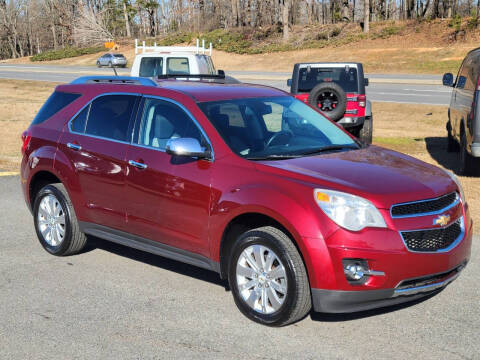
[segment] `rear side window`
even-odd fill
[[[139,74],[140,77],[157,77],[157,76],[162,74],[163,72],[163,58],[161,57],[145,57],[141,59]]]
[[[184,57],[171,57],[167,59],[167,74],[189,74],[190,72],[189,66],[189,62],[188,58]]]
[[[82,95],[73,93],[61,92],[55,91],[47,100],[41,108],[33,120],[32,125],[40,124],[45,121],[58,112],[70,104]]]
[[[90,135],[97,136],[120,141],[130,142],[129,130],[129,126],[137,99],[137,97],[132,95],[107,95],[96,99],[91,104],[85,128],[85,133]],[[77,119],[73,120],[75,125]],[[81,118],[79,122],[81,125]]]

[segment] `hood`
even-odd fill
[[[440,168],[403,154],[375,146],[370,146],[363,149],[341,152],[277,161],[263,161],[267,171],[275,172],[282,176],[288,176],[313,183],[317,186],[350,193],[367,198],[378,207],[388,209],[393,204],[439,197],[445,194],[456,190],[456,183]]]

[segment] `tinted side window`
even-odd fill
[[[189,66],[189,62],[188,58],[184,57],[171,57],[167,59],[167,74],[189,74],[190,72]]]
[[[89,105],[83,109],[73,120],[71,124],[71,127],[72,131],[82,133],[86,132],[85,131],[85,127],[87,122],[88,114],[90,109],[90,105]]]
[[[77,94],[62,92],[55,91],[47,100],[41,108],[33,120],[32,125],[38,124],[43,122],[74,101],[81,96],[81,94]]]
[[[107,95],[96,99],[92,102],[88,118],[85,132],[90,135],[98,136],[121,141],[129,141],[130,136],[128,131],[131,118],[134,110],[137,97],[132,95]]]
[[[178,138],[195,138],[202,144],[203,138],[200,130],[186,112],[176,105],[167,101],[156,99],[146,99],[140,129],[138,144],[164,150],[169,139]]]
[[[155,77],[162,74],[163,72],[163,58],[159,57],[158,58],[154,57],[145,57],[141,59],[139,74],[139,76],[144,77]]]

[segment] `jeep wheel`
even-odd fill
[[[367,117],[369,118],[365,118],[364,124],[363,124],[358,133],[358,138],[363,142],[367,144],[371,144],[372,143],[373,123],[373,117]]]
[[[271,326],[283,326],[302,319],[311,309],[311,300],[310,289],[306,270],[299,252],[288,236],[278,229],[268,226],[251,230],[244,233],[239,237],[232,250],[229,262],[229,283],[237,306],[242,313],[254,321]]]
[[[54,255],[61,256],[71,255],[77,253],[83,249],[86,243],[86,236],[80,231],[74,210],[65,187],[61,184],[51,184],[42,188],[36,196],[33,210],[35,227],[38,239],[45,250]]]
[[[323,82],[312,89],[309,95],[308,100],[309,104],[316,107],[332,120],[337,121],[343,117],[346,109],[347,99],[345,92],[340,86],[332,82]]]

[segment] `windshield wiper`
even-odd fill
[[[298,158],[302,156],[303,155],[297,154],[293,155],[291,154],[287,154],[283,155],[279,154],[272,154],[272,155],[256,157],[246,157],[246,159],[250,160],[254,160],[258,161],[263,160],[282,160],[287,159]]]
[[[299,155],[312,155],[324,152],[341,150],[348,149],[357,149],[360,147],[357,145],[329,145],[327,146],[321,147],[313,149],[308,150],[298,154]]]

